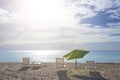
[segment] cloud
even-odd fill
[[[1,38],[6,40],[3,40],[2,44],[17,45],[34,44],[41,44],[46,43],[44,44],[59,43],[66,44],[66,43],[70,44],[73,43],[77,44],[78,43],[82,43],[99,42],[109,42],[114,41],[112,42],[119,41],[120,39],[120,37],[118,36],[113,36],[110,34],[119,34],[120,30],[116,28],[110,27],[112,28],[102,28],[98,26],[93,26],[89,24],[87,25],[85,24],[84,26],[83,24],[77,27],[76,25],[76,28],[72,28],[68,27],[70,28],[65,27],[63,28],[61,27],[44,29],[40,28],[30,28],[32,29],[28,28],[19,30],[16,30],[15,32],[12,30],[8,32],[8,33],[7,35],[5,31],[4,30],[4,34],[0,35],[4,37]]]
[[[10,19],[8,18],[9,12],[7,10],[0,8],[0,23],[4,23],[8,21]]]
[[[109,12],[116,13],[115,15],[112,15],[115,17],[116,14],[118,15],[119,11],[119,9],[117,10],[112,10],[111,12],[111,8],[114,8],[112,9],[119,7],[120,5],[120,1],[118,0],[104,0],[106,1],[102,0],[75,0],[77,1],[72,2],[74,1],[69,2],[69,7],[70,5],[72,9],[73,8],[75,11],[76,9],[76,12],[83,15],[84,14],[83,18],[87,18],[96,16],[97,14],[97,13],[105,11],[108,12],[106,11],[107,9],[108,11]],[[109,10],[110,8],[110,12]],[[117,18],[118,16],[116,16]]]
[[[76,2],[75,0],[75,5],[79,7],[81,5],[86,5],[87,8],[91,8],[92,6],[92,10],[99,11],[105,11],[107,9],[115,7],[119,7],[120,5],[119,0],[104,0],[106,1],[100,0],[77,0]]]
[[[119,15],[120,11],[120,8],[115,8],[117,9],[111,9],[106,12],[111,14],[110,17],[114,19],[120,19],[120,13]]]
[[[65,3],[68,5],[65,5],[59,8],[58,12],[52,13],[54,12],[46,11],[45,15],[40,15],[41,11],[38,8],[32,13],[26,11],[20,12],[11,11],[6,9],[0,8],[0,46],[10,46],[8,47],[14,46],[11,48],[15,49],[16,45],[20,47],[16,49],[22,48],[22,46],[26,46],[26,47],[23,48],[27,48],[28,46],[25,45],[30,45],[33,49],[33,45],[36,48],[42,46],[40,47],[50,45],[46,48],[54,47],[58,47],[55,45],[60,45],[60,47],[61,49],[63,45],[73,44],[92,43],[101,42],[99,43],[106,42],[119,42],[120,40],[120,35],[119,37],[120,31],[120,24],[119,20],[118,21],[106,22],[102,22],[104,20],[100,20],[102,21],[99,24],[95,25],[92,23],[82,23],[83,18],[84,19],[93,18],[100,15],[100,11],[102,15],[103,14],[109,14],[111,15],[107,15],[107,17],[109,16],[110,18],[115,19],[119,19],[119,7],[114,10],[110,8],[114,7],[118,7],[119,5],[119,0],[110,1],[110,0],[85,0],[78,0],[74,2]],[[104,23],[107,25],[105,26],[100,24]],[[96,22],[96,20],[93,20],[93,22]],[[42,9],[43,13],[45,12]],[[105,15],[103,18],[106,18]],[[37,14],[33,14],[33,13],[36,13]]]
[[[115,28],[120,29],[120,22],[116,22],[118,23],[108,23],[107,25],[113,28]]]

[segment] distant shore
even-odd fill
[[[96,63],[96,69],[94,70],[87,70],[85,69],[86,63],[82,63],[78,64],[78,69],[76,70],[74,70],[74,63],[65,63],[66,67],[62,69],[56,69],[55,64],[54,62],[44,63],[44,66],[25,66],[20,62],[0,62],[0,80],[120,80],[120,63]]]

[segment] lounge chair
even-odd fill
[[[89,70],[96,70],[96,65],[95,61],[86,61],[86,69]]]
[[[34,67],[42,67],[42,62],[34,61],[35,62],[31,62],[31,66]]]
[[[29,65],[30,63],[30,59],[28,57],[24,57],[23,60],[23,65]]]
[[[56,68],[64,68],[65,67],[64,62],[64,58],[56,58]]]

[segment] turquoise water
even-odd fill
[[[61,57],[65,54],[69,52],[70,51],[60,50],[34,50],[32,51],[26,50],[22,51],[0,51],[0,62],[22,62],[22,58],[25,57],[30,57],[31,61],[37,61],[48,62],[52,62],[50,61],[54,62],[55,60],[55,58],[60,57]],[[120,63],[120,51],[89,51],[91,52],[87,54],[84,58],[78,59],[78,62],[92,61],[100,62],[113,63]],[[73,61],[75,60],[71,60],[69,61]],[[65,61],[67,61],[66,59]]]

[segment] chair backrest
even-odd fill
[[[23,65],[27,65],[30,64],[30,59],[26,57],[24,57],[23,60]]]
[[[56,58],[56,68],[64,68],[64,58]]]
[[[95,61],[86,61],[86,68],[89,69],[96,69],[96,66]]]

